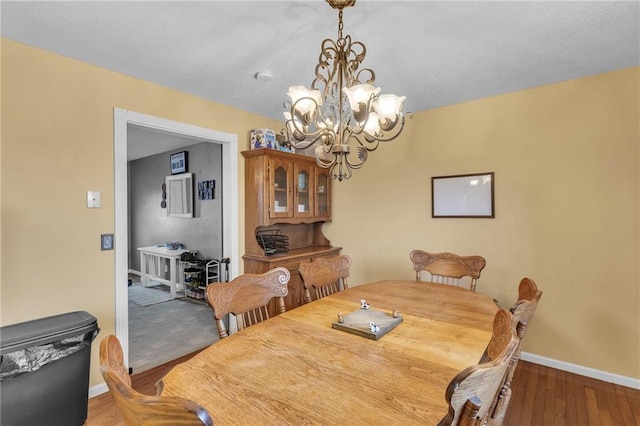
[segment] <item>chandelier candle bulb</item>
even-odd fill
[[[368,135],[375,137],[379,135],[381,129],[379,121],[379,115],[375,112],[371,112],[367,121],[364,128],[364,132]]]
[[[381,96],[374,102],[373,107],[379,116],[380,121],[384,123],[389,122],[392,127],[402,108],[402,104],[406,98],[405,96],[400,97],[392,94],[386,94]],[[386,126],[382,126],[384,130],[388,130]]]
[[[303,86],[291,86],[287,95],[290,97],[293,104],[296,117],[306,124],[310,123],[314,119],[317,108],[318,107],[322,106],[322,100],[320,91],[307,89]]]
[[[357,122],[361,123],[363,122],[369,109],[369,104],[372,98],[380,92],[381,88],[368,84],[361,84],[351,87],[347,87],[343,88],[344,93],[346,94],[349,100],[351,109]]]
[[[352,40],[350,35],[343,36],[343,9],[354,5],[357,0],[326,0],[331,7],[339,11],[338,35],[337,40],[326,39],[322,42],[319,63],[315,68],[315,77],[309,89],[303,86],[291,86],[287,94],[291,100],[285,102],[285,129],[293,147],[304,150],[314,145],[317,165],[329,169],[331,177],[340,181],[351,178],[353,170],[361,168],[368,158],[368,152],[376,150],[380,142],[391,141],[399,136],[404,127],[406,117],[412,115],[401,112],[405,96],[379,95],[381,88],[375,86],[375,73],[370,68],[360,68],[366,54],[366,48],[363,43]]]

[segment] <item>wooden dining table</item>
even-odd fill
[[[490,296],[459,287],[425,282],[387,280],[357,286],[307,304],[245,329],[215,343],[184,363],[175,366],[161,381],[162,395],[183,397],[198,403],[208,411],[217,425],[319,424],[330,425],[364,424],[433,425],[446,415],[448,406],[444,399],[447,386],[457,373],[467,367],[478,363],[492,335],[492,322],[498,308]],[[361,299],[365,299],[371,308],[391,314],[397,308],[403,321],[376,341],[331,327],[340,312],[346,315],[361,308]]]

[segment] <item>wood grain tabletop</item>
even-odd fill
[[[492,323],[497,307],[491,297],[465,289],[439,284],[409,281],[381,281],[357,286],[302,306],[241,331],[212,345],[190,360],[173,368],[163,379],[163,394],[191,399],[207,409],[217,425],[272,424],[435,424],[448,412],[444,397],[447,385],[459,371],[478,362],[491,336]],[[399,309],[404,321],[377,341],[331,328],[339,312],[346,314],[360,309],[360,299],[366,299],[372,309],[388,312]]]

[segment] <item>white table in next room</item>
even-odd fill
[[[152,280],[170,286],[172,299],[176,297],[176,293],[179,281],[177,280],[181,277],[180,264],[180,260],[181,254],[189,250],[183,249],[178,249],[172,250],[168,249],[164,246],[159,246],[141,247],[137,249],[140,253],[141,269],[141,282],[144,287]],[[165,267],[168,263],[169,270],[169,280],[166,279]]]

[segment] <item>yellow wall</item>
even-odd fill
[[[113,107],[121,108],[238,135],[239,150],[248,149],[248,130],[257,127],[280,129],[281,123],[169,89],[7,40],[2,38],[2,156],[1,160],[2,206],[2,229],[1,325],[77,310],[85,310],[97,317],[101,332],[98,339],[115,331],[114,251],[99,251],[100,234],[114,232],[114,162]],[[86,190],[99,190],[102,194],[102,209],[87,209]],[[97,340],[93,347],[91,384],[103,382],[98,370]],[[240,190],[243,194],[244,170],[243,159],[239,154]],[[244,223],[244,199],[240,197],[239,223]],[[244,252],[244,232],[240,229],[240,251]]]
[[[414,278],[408,255],[413,248],[481,255],[488,260],[477,289],[492,295],[508,307],[516,300],[518,281],[525,276],[533,278],[544,293],[523,349],[538,355],[635,378],[640,378],[639,196],[640,68],[633,68],[417,113],[400,139],[381,146],[351,180],[334,185],[334,222],[324,228],[326,236],[353,258],[351,285],[386,278]],[[496,219],[431,219],[430,178],[434,176],[495,171]]]
[[[414,278],[407,254],[414,248],[482,255],[488,260],[477,290],[491,294],[508,306],[515,299],[517,282],[525,275],[534,278],[545,292],[524,349],[535,354],[640,379],[639,181],[638,170],[640,69],[634,68],[419,113],[409,122],[404,136],[372,153],[368,164],[348,181],[335,184],[333,223],[325,225],[325,234],[354,258],[351,285],[384,278]],[[99,234],[114,231],[113,107],[117,107],[239,135],[239,150],[246,149],[249,129],[257,127],[281,128],[281,123],[2,39],[1,220],[2,244],[0,325],[75,310],[87,310],[98,318],[102,336],[115,331],[113,252],[99,251]],[[486,171],[496,172],[496,220],[430,219],[430,176]],[[102,209],[85,208],[86,190],[102,190]],[[243,224],[243,158],[239,155],[240,205],[238,222]],[[97,367],[97,344],[93,345],[91,385],[101,382]],[[244,229],[240,229],[240,253],[244,251]]]

